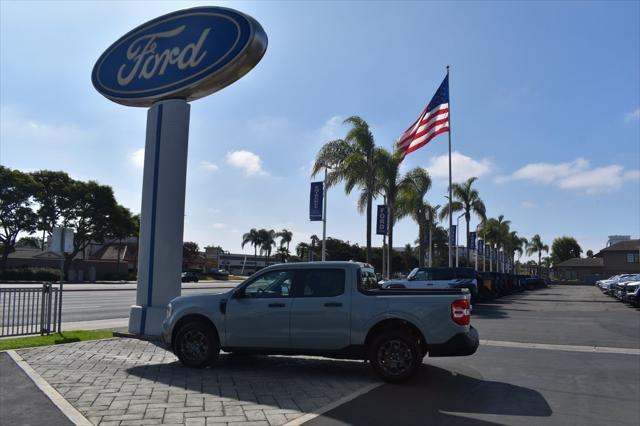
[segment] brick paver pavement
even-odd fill
[[[172,353],[150,342],[125,338],[75,343],[17,351],[25,360],[66,399],[94,424],[103,426],[169,424],[194,426],[199,425],[254,425],[268,426],[281,425],[348,395],[378,380],[362,362],[341,361],[301,357],[245,357],[222,355],[217,365],[213,368],[198,370],[183,367]]]

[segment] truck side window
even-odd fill
[[[289,297],[295,273],[292,269],[287,271],[274,271],[268,272],[260,276],[254,281],[247,285],[244,290],[245,296],[251,298],[266,298]]]
[[[359,271],[360,285],[361,290],[372,290],[379,289],[378,280],[374,272],[360,269]]]
[[[335,297],[343,294],[345,287],[345,273],[343,269],[309,269],[311,270],[302,271],[298,279],[294,288],[294,297]]]

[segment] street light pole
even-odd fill
[[[325,167],[324,179],[323,186],[323,228],[321,261],[324,262],[326,259],[326,230],[327,214],[326,216],[327,206],[327,167]]]

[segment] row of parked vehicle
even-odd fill
[[[619,274],[603,280],[596,281],[596,285],[601,289],[603,293],[610,295],[624,302],[637,307],[640,306],[640,274]]]
[[[379,282],[380,286],[384,289],[435,289],[468,288],[473,301],[488,300],[505,295],[547,286],[543,278],[526,275],[515,275],[506,273],[490,272],[478,272],[473,268],[465,267],[459,268],[436,267],[432,268],[414,268],[405,279],[393,279]]]

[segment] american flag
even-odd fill
[[[448,74],[441,84],[433,97],[425,109],[419,117],[404,133],[396,145],[397,150],[403,153],[403,157],[412,152],[424,146],[439,134],[449,131],[449,93]]]

